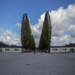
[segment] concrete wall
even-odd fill
[[[58,48],[51,48],[51,51],[54,52],[71,52],[72,48],[73,49],[75,53],[75,47],[60,47]]]
[[[0,48],[1,52],[22,52],[22,49],[20,48]]]
[[[51,52],[66,52],[64,51],[69,52],[70,52],[72,48],[73,50],[74,48],[74,53],[75,51],[75,47],[61,47],[59,48],[51,48]],[[22,52],[22,48],[0,48],[0,52]]]

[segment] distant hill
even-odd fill
[[[61,47],[59,48],[64,47],[75,47],[75,43],[71,43],[63,46],[50,46],[53,48],[58,48]]]
[[[64,46],[67,47],[75,47],[75,43],[71,43],[67,45]]]
[[[23,48],[21,46],[11,45],[6,44],[2,42],[0,42],[0,48],[4,47],[5,49],[5,47],[12,48]],[[70,43],[70,44],[62,46],[51,46],[52,48],[65,47],[75,47],[75,43]],[[38,48],[37,47],[37,49],[38,49]]]
[[[2,42],[0,42],[0,48],[4,47],[8,47],[11,48],[9,47],[14,48],[21,48],[21,46],[11,45],[6,44]]]
[[[0,47],[8,47],[8,45],[2,42],[0,42]]]

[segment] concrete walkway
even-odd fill
[[[35,53],[0,53],[0,75],[75,75],[75,54],[73,53],[69,53],[65,55],[66,54],[51,54],[39,53],[33,54]]]

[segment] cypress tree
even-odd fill
[[[43,24],[42,32],[39,43],[39,50],[44,51],[48,50],[48,52],[50,52],[50,48],[51,38],[51,22],[49,12],[47,11],[45,15],[45,18]]]
[[[32,50],[35,49],[35,42],[33,36],[31,32],[29,21],[27,14],[24,14],[23,17],[22,21],[21,34],[21,38],[22,48],[28,49]]]

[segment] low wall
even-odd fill
[[[0,48],[0,51],[3,52],[22,52],[22,49],[20,48]]]

